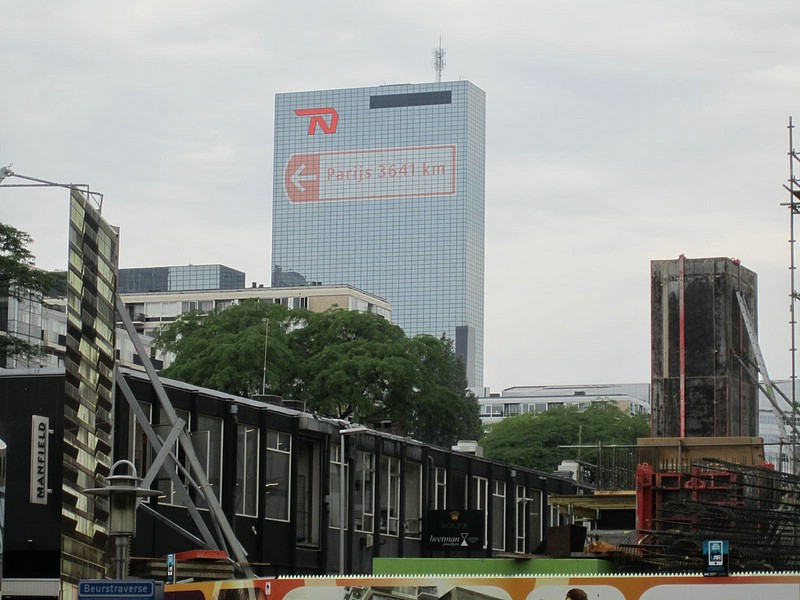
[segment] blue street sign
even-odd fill
[[[83,580],[79,582],[78,596],[79,600],[155,600],[155,584],[153,580],[127,579],[123,580]]]

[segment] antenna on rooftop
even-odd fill
[[[442,45],[442,39],[440,35],[439,40],[439,46],[433,49],[433,64],[436,74],[436,82],[439,83],[441,82],[442,73],[446,64],[446,52]]]

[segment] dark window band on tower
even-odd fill
[[[370,109],[405,107],[429,105],[448,104],[452,104],[452,91],[427,92],[383,95],[373,96],[370,97]]]

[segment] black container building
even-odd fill
[[[186,424],[199,461],[205,466],[207,478],[256,575],[351,573],[370,573],[374,557],[489,557],[509,553],[530,554],[539,546],[548,527],[568,523],[569,517],[548,506],[548,497],[570,495],[579,492],[574,480],[494,461],[473,454],[427,445],[412,439],[344,423],[260,400],[242,398],[169,380],[161,380],[173,407]],[[0,438],[7,442],[9,473],[7,491],[4,570],[5,578],[59,577],[58,564],[61,548],[61,448],[64,389],[64,372],[7,372],[0,373]],[[483,544],[464,552],[434,550],[426,544],[424,533],[428,510],[479,511],[484,515]],[[139,509],[136,535],[132,542],[131,574],[137,573],[137,561],[163,561],[167,554],[199,549],[201,545],[177,533],[160,519]],[[118,387],[114,406],[113,460],[130,460],[143,477],[154,456]],[[30,504],[32,415],[50,416],[49,486],[52,490],[45,505]],[[163,469],[151,486],[163,492],[161,498],[147,501],[156,512],[191,532],[193,524]],[[150,381],[139,371],[124,370],[117,376],[125,379],[156,431],[165,420]],[[344,504],[340,492],[342,471],[345,479]],[[210,520],[210,512],[199,503],[200,512]],[[106,538],[96,540],[99,547],[108,543]]]

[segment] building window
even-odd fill
[[[550,517],[549,522],[550,526],[558,526],[562,525],[567,524],[564,516],[560,512],[558,506],[549,506]]]
[[[384,493],[380,495],[380,510],[381,532],[393,536],[397,536],[399,529],[400,485],[400,463],[399,459],[390,457],[382,457],[381,467],[385,480],[385,484]]]
[[[488,480],[485,478],[477,476],[473,476],[474,510],[481,510],[484,514],[484,524],[483,549],[487,548],[488,542]]]
[[[420,539],[422,528],[422,464],[409,461],[404,464],[404,478],[403,485],[405,501],[405,517],[404,526],[405,536],[409,538]]]
[[[492,550],[505,550],[505,546],[506,488],[505,482],[501,481],[494,481],[492,500]]]
[[[132,461],[139,477],[144,477],[148,471],[152,462],[150,446],[145,431],[136,418],[132,410],[130,413],[129,444],[129,456],[133,457]],[[138,402],[149,424],[152,422],[152,404],[144,402]]]
[[[449,473],[450,483],[449,485],[450,501],[447,508],[453,508],[457,510],[464,510],[468,508],[467,498],[468,496],[468,488],[469,482],[465,473],[457,471],[452,471]]]
[[[434,509],[439,510],[443,510],[447,508],[446,496],[447,492],[447,472],[445,468],[437,467],[435,470],[435,486],[434,505]]]
[[[515,551],[522,553],[527,552],[529,548],[528,539],[532,546],[537,546],[542,539],[542,492],[535,490],[526,491],[525,486],[517,485],[515,493],[515,519],[516,523],[515,530]],[[554,514],[555,518],[554,525],[558,520],[557,508]]]
[[[198,459],[205,472],[210,488],[217,498],[221,501],[222,457],[222,420],[220,419],[200,414],[197,420],[197,430],[191,433],[192,442]],[[198,496],[196,504],[198,508],[208,508],[208,505],[202,496]]]
[[[236,513],[240,515],[254,517],[258,516],[258,487],[259,459],[259,429],[253,425],[245,424],[239,424],[237,434],[237,466],[235,499]]]
[[[177,473],[178,477],[181,481],[185,481],[184,471],[179,469],[177,465],[170,465],[171,461],[169,458],[160,470],[158,488],[164,495],[160,500],[161,503],[173,505],[183,505],[177,494],[175,485],[170,477],[168,469]],[[188,468],[186,457],[180,446],[180,442],[176,440],[172,455],[186,468]],[[184,429],[190,430],[191,421],[189,412],[181,409],[175,409],[176,416],[185,422]],[[160,424],[156,426],[156,431],[162,439],[166,439],[173,426],[169,424]],[[183,487],[186,487],[184,482]]]
[[[359,451],[357,461],[354,484],[355,488],[354,498],[355,522],[354,530],[358,531],[372,533],[374,528],[375,454]]]
[[[163,307],[161,302],[151,302],[145,304],[145,315],[146,321],[161,321]]]
[[[331,500],[329,515],[329,526],[337,530],[340,526],[340,521],[341,513],[345,514],[344,523],[344,528],[347,529],[347,517],[349,506],[348,500],[349,470],[349,466],[342,460],[341,447],[340,445],[335,444],[330,446],[330,474],[329,493]],[[341,482],[342,472],[344,475],[344,486],[345,492],[344,499],[341,498]],[[342,507],[342,501],[344,501],[344,507]]]
[[[289,504],[291,489],[290,468],[291,462],[292,440],[291,435],[267,429],[266,468],[266,484],[265,519],[289,522]]]
[[[521,485],[515,485],[515,551],[519,553],[525,553],[527,549],[527,537],[530,507],[528,505],[529,502],[526,495],[526,487]]]
[[[181,302],[163,302],[161,308],[161,314],[162,320],[173,320],[181,314]]]
[[[298,544],[317,546],[319,542],[320,518],[320,503],[319,484],[321,477],[321,448],[319,443],[308,439],[298,438],[296,451],[297,457],[296,491],[297,503],[297,540]]]

